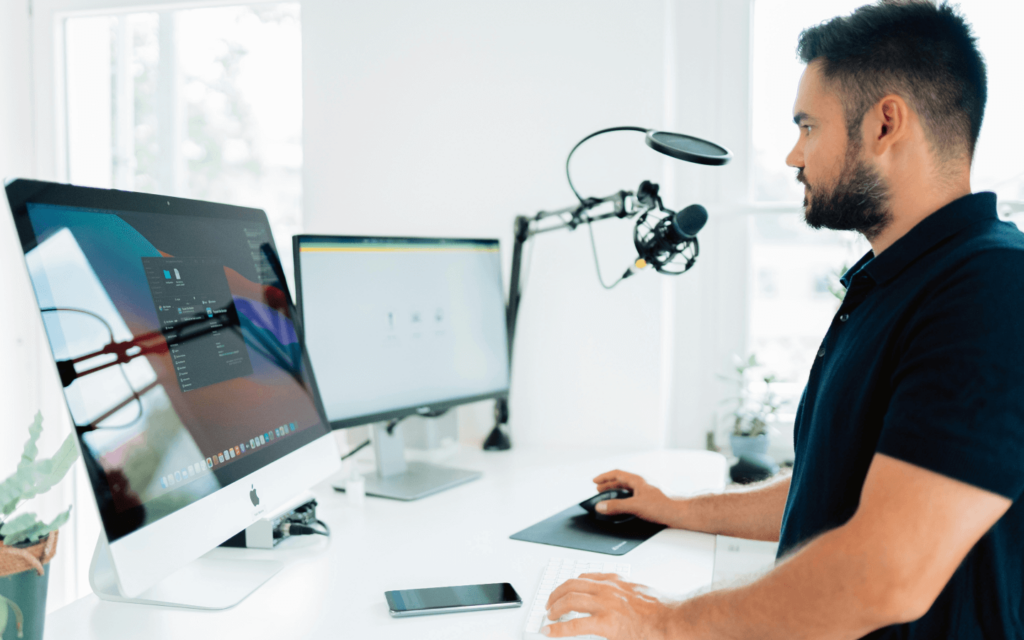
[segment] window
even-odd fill
[[[815,355],[840,301],[831,292],[839,287],[838,276],[871,248],[859,234],[810,230],[802,220],[802,189],[784,160],[796,141],[797,129],[792,123],[792,107],[803,66],[795,52],[800,30],[864,5],[866,0],[755,0],[753,63],[753,194],[761,210],[751,214],[750,350],[782,381],[776,390],[789,401],[781,413],[793,415]],[[971,177],[974,191],[992,190],[998,194],[1004,211],[1011,209],[1011,201],[1024,201],[1024,155],[1019,146],[1024,137],[1024,122],[1019,117],[1020,105],[1024,104],[1024,86],[1016,69],[1021,59],[1016,38],[1017,26],[1024,20],[1024,3],[960,0],[961,10],[973,27],[988,66],[989,98]]]
[[[291,235],[300,231],[302,187],[302,107],[300,9],[297,2],[67,18],[65,23],[67,143],[66,151],[68,179],[75,184],[158,193],[256,207],[267,211],[286,273],[291,271]]]
[[[752,214],[751,229],[751,262],[754,272],[751,290],[749,349],[765,367],[763,373],[773,373],[780,381],[773,387],[785,403],[778,414],[784,420],[793,416],[816,353],[838,307],[843,289],[838,278],[870,248],[861,235],[849,232],[814,231],[802,221],[802,213],[766,213]]]

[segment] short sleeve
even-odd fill
[[[900,334],[895,350],[891,398],[876,451],[1015,500],[1024,490],[1024,251],[998,249],[976,254],[942,280],[933,280],[935,291],[929,291]]]

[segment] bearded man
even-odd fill
[[[786,160],[805,187],[805,216],[811,227],[859,231],[873,248],[842,277],[847,293],[817,354],[796,416],[794,473],[746,491],[671,500],[637,475],[614,470],[595,479],[599,491],[622,486],[635,492],[631,498],[600,503],[604,514],[628,513],[673,527],[781,543],[775,568],[753,582],[669,604],[648,596],[644,588],[609,575],[588,574],[559,586],[548,601],[550,620],[574,610],[591,615],[545,627],[551,638],[593,633],[617,639],[759,638],[1024,638],[1024,429],[1024,233],[997,218],[995,194],[971,191],[970,170],[986,102],[986,69],[971,30],[959,12],[947,4],[902,1],[873,4],[802,32],[797,53],[806,64],[793,111],[800,138]]]

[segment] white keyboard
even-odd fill
[[[544,573],[539,587],[532,602],[523,636],[523,640],[537,640],[549,638],[541,633],[541,627],[551,623],[546,617],[546,603],[551,593],[560,585],[567,580],[575,578],[584,573],[615,573],[626,579],[630,574],[630,565],[625,563],[599,562],[590,562],[581,560],[559,559],[551,559]],[[573,612],[560,617],[560,622],[589,615]],[[588,635],[575,637],[595,640],[599,640],[599,636]]]

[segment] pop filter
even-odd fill
[[[726,164],[733,158],[730,151],[724,147],[702,139],[687,135],[663,131],[647,130],[645,142],[649,147],[659,152],[674,158],[698,164],[718,166]]]

